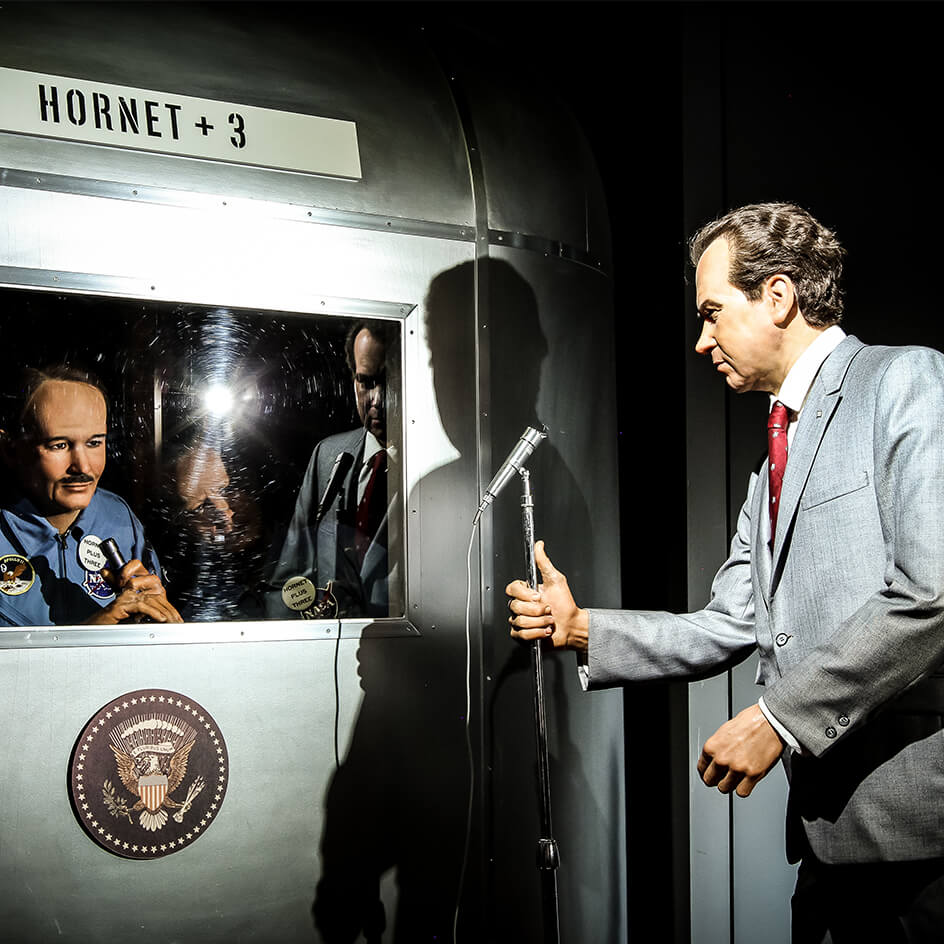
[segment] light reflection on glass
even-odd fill
[[[139,517],[163,568],[169,598],[187,620],[402,615],[402,586],[390,595],[390,609],[369,608],[357,569],[339,563],[352,549],[340,545],[330,566],[298,563],[299,573],[318,591],[334,580],[336,594],[346,602],[335,610],[289,608],[281,599],[286,567],[295,565],[280,558],[300,505],[317,504],[320,494],[299,502],[315,447],[342,433],[351,437],[360,462],[364,440],[351,371],[345,356],[345,337],[355,322],[348,318],[179,306],[105,297],[0,289],[6,343],[0,351],[0,380],[10,383],[23,363],[38,366],[64,362],[91,367],[109,391],[108,458],[101,485],[124,499]],[[399,323],[374,322],[386,340],[387,436],[391,443],[390,500],[399,499]],[[346,533],[345,490],[324,520],[332,534]],[[384,544],[383,580],[402,581],[399,546],[388,558]],[[351,585],[341,592],[342,569]],[[314,531],[303,540],[323,541]]]

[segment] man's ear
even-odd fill
[[[789,276],[781,272],[770,277],[765,281],[763,289],[764,295],[771,307],[774,323],[781,327],[786,327],[798,311],[798,302],[794,284]]]

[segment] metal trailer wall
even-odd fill
[[[550,437],[532,462],[538,530],[557,550],[557,563],[600,605],[615,605],[619,570],[611,318],[607,220],[595,171],[576,125],[495,64],[473,37],[425,35],[361,12],[354,20],[297,5],[5,4],[0,13],[0,66],[356,121],[363,177],[356,182],[0,133],[0,285],[312,314],[379,314],[401,321],[408,621],[346,621],[336,646],[337,623],[268,622],[0,632],[0,707],[6,728],[0,751],[0,926],[5,940],[301,941],[314,938],[310,908],[328,856],[343,889],[380,880],[387,918],[383,941],[450,940],[462,875],[459,940],[541,940],[530,683],[525,652],[507,640],[502,587],[522,570],[517,500],[502,494],[482,522],[472,561],[470,737],[475,786],[468,865],[463,869],[469,779],[465,668],[466,553],[477,496],[528,421],[546,422]],[[173,855],[145,862],[112,856],[86,838],[69,807],[69,754],[88,719],[112,698],[142,687],[184,692],[211,712],[227,742],[230,771],[226,799],[206,836]],[[626,938],[622,702],[620,694],[581,695],[571,658],[551,658],[546,667],[563,940],[616,941]],[[335,771],[335,676],[342,768]],[[340,924],[365,917],[334,902]]]

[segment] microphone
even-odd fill
[[[105,557],[109,567],[116,577],[127,562],[124,558],[114,538],[109,538],[100,542],[99,548]]]
[[[108,538],[100,542],[99,547],[106,559],[108,565],[117,580],[120,571],[127,563],[114,538]],[[139,614],[133,618],[133,623],[149,623],[153,622],[152,618]]]
[[[529,426],[525,431],[494,477],[484,493],[476,515],[476,520],[501,491],[512,477],[520,471],[536,448],[547,437],[547,430],[544,425],[539,429]]]
[[[319,525],[326,512],[342,488],[344,479],[354,463],[354,456],[347,452],[341,452],[336,457],[325,489],[318,506],[314,522],[315,528]]]

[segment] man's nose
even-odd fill
[[[77,473],[89,474],[91,467],[90,458],[87,449],[83,446],[74,446],[71,451],[70,472]]]
[[[716,345],[713,329],[713,325],[709,320],[704,320],[702,324],[702,329],[698,340],[695,346],[696,352],[700,354],[708,354]]]

